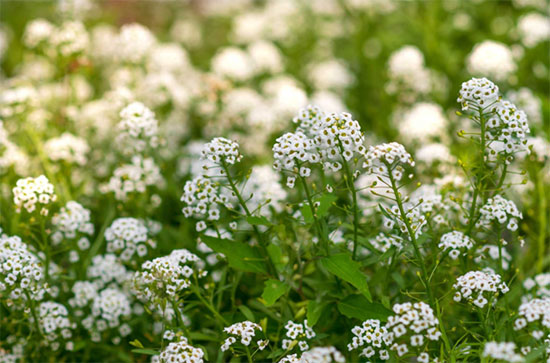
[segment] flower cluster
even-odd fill
[[[517,230],[518,226],[518,220],[523,218],[522,214],[518,209],[514,202],[506,199],[499,195],[497,195],[488,199],[486,204],[479,211],[481,215],[480,219],[476,224],[477,227],[484,227],[488,228],[492,222],[497,222],[502,225],[506,223],[506,228],[512,232]]]
[[[225,332],[231,335],[225,340],[223,345],[221,346],[221,350],[225,352],[229,349],[229,347],[237,341],[237,338],[240,338],[240,342],[245,346],[249,346],[255,336],[257,329],[261,332],[263,331],[262,327],[259,325],[250,321],[243,321],[224,328],[224,332]],[[267,345],[270,342],[267,340],[258,339],[256,342],[258,349],[263,350]]]
[[[195,264],[201,260],[198,257],[185,249],[172,250],[169,255],[144,262],[142,265],[142,270],[135,273],[133,280],[133,286],[137,297],[145,301],[151,301],[166,298],[170,300],[177,300],[177,295],[180,291],[189,287],[191,283],[190,278],[195,271],[189,264]],[[198,270],[199,276],[204,274]]]
[[[427,224],[427,219],[425,215],[421,213],[421,210],[418,204],[415,204],[408,202],[403,204],[403,208],[405,213],[405,217],[413,233],[415,238],[417,238],[421,235],[423,227]],[[384,208],[388,215],[384,217],[383,225],[389,229],[393,229],[397,225],[398,229],[404,234],[408,235],[409,231],[401,213],[398,205],[394,205],[390,208]]]
[[[414,166],[415,164],[410,154],[405,149],[403,145],[394,142],[378,145],[369,147],[365,157],[365,161],[363,167],[367,169],[368,172],[384,177],[390,177],[390,171],[392,177],[397,181],[401,180],[404,172],[404,165]]]
[[[59,244],[65,239],[75,239],[79,233],[81,234],[91,236],[94,232],[94,226],[90,221],[90,210],[86,209],[82,205],[75,201],[69,201],[64,207],[52,217],[52,224],[55,231],[52,235],[52,240],[54,244]],[[78,242],[78,247],[82,250],[86,249],[91,245],[87,237],[82,237]]]
[[[167,347],[160,353],[160,356],[153,357],[152,362],[155,363],[202,363],[203,361],[204,353],[202,349],[191,346],[188,342],[187,338],[181,336],[177,342],[173,342],[169,343]]]
[[[309,344],[306,340],[313,339],[316,335],[312,328],[308,324],[306,319],[303,324],[299,323],[294,323],[293,321],[289,321],[285,324],[286,334],[286,338],[282,340],[282,348],[286,350],[295,347],[296,341],[301,351],[305,351],[309,349]]]
[[[327,347],[315,347],[303,353],[300,359],[300,362],[307,363],[327,362],[343,363],[346,361],[344,356],[333,346]]]
[[[477,75],[486,75],[497,80],[506,80],[517,68],[511,49],[505,45],[501,43],[489,40],[475,45],[467,60],[467,67],[470,73]]]
[[[495,104],[499,99],[499,87],[486,78],[473,78],[466,82],[462,83],[462,85],[457,102],[461,104],[463,110],[468,110],[472,109],[476,111],[481,111]]]
[[[273,147],[274,167],[277,171],[287,171],[295,174],[299,173],[300,177],[308,177],[311,172],[311,167],[303,165],[320,163],[321,159],[317,146],[313,140],[309,138],[301,131],[293,133],[287,133],[279,137],[276,141]],[[287,187],[293,188],[295,181],[295,175],[287,177]]]
[[[516,344],[512,342],[498,342],[490,341],[485,344],[483,352],[483,357],[487,357],[511,363],[518,363],[524,361],[524,357],[521,355],[515,352]]]
[[[85,139],[73,135],[69,133],[63,133],[60,137],[54,138],[47,141],[44,145],[44,151],[52,161],[64,161],[68,163],[75,163],[82,166],[87,162],[87,155],[91,149]]]
[[[92,258],[92,263],[88,268],[87,275],[93,282],[95,286],[99,289],[114,283],[115,284],[122,285],[131,278],[132,274],[118,259],[116,255],[112,254],[105,254],[103,255],[97,255]]]
[[[124,108],[120,113],[121,120],[117,126],[118,133],[117,140],[125,152],[130,153],[138,152],[139,153],[144,151],[148,148],[156,148],[158,145],[158,123],[153,112],[140,102],[133,102]]]
[[[8,306],[23,307],[24,304],[17,304],[21,299],[39,301],[43,299],[44,295],[48,289],[48,285],[43,282],[44,272],[44,268],[40,260],[31,252],[26,244],[17,236],[8,236],[0,233],[0,298],[7,303]]]
[[[534,290],[532,293],[539,297],[550,297],[550,273],[542,273],[537,275],[533,278],[529,278],[525,279],[523,284],[525,289],[530,291]]]
[[[253,168],[243,189],[242,194],[247,201],[247,205],[251,211],[255,211],[259,213],[263,206],[270,206],[277,212],[282,211],[286,197],[287,199],[287,193],[280,183],[280,176],[268,165],[258,166]],[[270,208],[266,208],[261,211],[268,215],[272,214]]]
[[[224,205],[228,208],[232,208],[232,203],[228,192],[220,189],[219,185],[207,178],[200,176],[190,181],[187,181],[183,189],[184,191],[181,200],[187,205],[181,210],[186,218],[194,217],[201,218],[205,218],[210,221],[217,221],[220,217],[220,205]],[[200,231],[206,228],[203,221],[197,223],[197,229]]]
[[[381,232],[376,237],[369,240],[369,243],[377,250],[382,253],[386,252],[391,246],[395,246],[397,250],[401,250],[403,248],[403,244],[401,240],[394,236],[385,234]]]
[[[117,200],[126,201],[130,193],[144,193],[149,186],[162,186],[164,181],[161,174],[160,169],[152,158],[144,158],[138,155],[134,155],[130,164],[125,164],[115,169],[112,176],[107,184],[101,187],[104,193],[113,192]]]
[[[535,298],[520,305],[518,312],[519,318],[515,320],[514,329],[519,330],[525,327],[529,324],[533,325],[531,334],[536,339],[542,338],[543,334],[543,330],[550,330],[550,297],[546,297],[541,299]]]
[[[94,297],[91,306],[91,314],[82,320],[82,325],[90,332],[92,341],[97,342],[101,341],[101,335],[109,329],[117,329],[120,336],[125,337],[131,333],[131,329],[129,325],[121,321],[130,318],[132,312],[129,298],[126,293],[115,287],[111,287],[103,290]],[[122,340],[118,335],[112,340],[116,345]]]
[[[107,242],[107,252],[112,253],[116,253],[120,255],[121,260],[127,262],[132,258],[135,253],[140,257],[144,257],[148,251],[147,247],[156,248],[156,242],[150,238],[148,229],[143,221],[133,218],[117,218],[105,231],[105,239]]]
[[[472,239],[466,235],[461,232],[457,231],[453,231],[445,234],[441,237],[438,247],[443,249],[445,251],[450,250],[449,255],[452,259],[457,259],[461,252],[462,251],[471,249],[474,245]]]
[[[202,150],[202,157],[214,163],[219,164],[234,164],[242,159],[242,155],[240,154],[239,147],[238,143],[221,137],[216,137],[204,146]]]
[[[503,283],[501,276],[486,268],[484,271],[471,271],[457,278],[457,282],[452,287],[457,290],[454,296],[454,300],[458,302],[464,299],[482,309],[489,301],[492,297],[500,293],[505,294],[510,290],[504,281]],[[476,293],[477,297],[472,296]]]
[[[385,349],[385,340],[388,336],[388,331],[386,327],[381,325],[380,321],[375,319],[369,319],[364,321],[361,326],[356,326],[351,330],[354,335],[352,342],[347,346],[349,351],[364,347],[360,355],[369,359],[375,355],[376,351],[378,351],[380,360],[389,360],[389,353],[387,349]]]
[[[389,317],[385,327],[388,333],[384,341],[392,350],[397,352],[400,357],[408,353],[410,348],[418,352],[422,351],[424,346],[427,344],[426,338],[429,341],[437,341],[442,334],[437,327],[439,322],[430,306],[423,302],[412,303],[408,302],[401,304],[395,304],[392,309],[395,315]]]
[[[54,350],[59,349],[61,341],[70,339],[73,335],[73,331],[76,327],[76,324],[71,322],[69,318],[69,314],[67,308],[61,304],[47,301],[40,304],[38,308],[38,320],[40,328],[41,329],[45,339],[44,343],[49,346]],[[67,343],[67,349],[71,346]]]
[[[48,213],[47,205],[57,200],[57,197],[54,193],[54,187],[44,175],[34,178],[30,177],[18,180],[13,190],[14,197],[13,200],[18,214],[23,206],[28,213],[32,213],[36,208],[38,204],[43,205],[39,213],[46,216]]]

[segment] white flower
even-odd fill
[[[185,337],[180,337],[178,342],[173,342],[169,343],[167,347],[160,353],[160,362],[178,362],[185,363],[183,362],[196,363],[203,363],[203,359],[204,353],[200,348],[196,348],[190,345]]]
[[[516,345],[512,342],[497,342],[491,341],[486,343],[483,352],[483,356],[512,363],[523,362],[524,358],[519,354],[515,353]]]
[[[70,163],[75,163],[82,166],[87,162],[87,155],[90,149],[85,139],[73,135],[66,132],[59,137],[48,140],[44,145],[44,150],[45,152],[51,160],[56,161],[61,160]]]
[[[143,221],[133,218],[117,218],[105,231],[105,239],[107,242],[107,252],[120,254],[121,261],[129,261],[133,255],[139,251],[140,246],[146,247],[148,246],[154,248],[157,244],[149,237],[149,233],[148,229]]]
[[[445,251],[450,250],[449,254],[452,259],[456,259],[458,256],[461,250],[468,250],[473,247],[473,241],[469,237],[458,231],[453,231],[443,235],[440,240],[438,247],[443,249]]]
[[[410,154],[405,150],[404,146],[395,142],[371,146],[368,150],[365,157],[366,160],[362,166],[367,169],[368,172],[384,177],[389,177],[391,171],[393,177],[396,181],[400,180],[404,172],[404,165],[414,166],[415,164]]]
[[[42,175],[36,178],[28,177],[30,178],[20,179],[16,182],[16,186],[12,189],[14,196],[14,203],[16,207],[18,214],[23,206],[27,212],[31,213],[35,210],[37,204],[41,204],[42,206],[40,213],[44,215],[48,215],[47,205],[56,201],[57,197],[54,193],[54,187],[44,175]]]
[[[216,164],[221,164],[225,163],[230,164],[234,164],[242,159],[242,155],[240,154],[239,147],[238,143],[221,137],[213,138],[209,143],[205,144],[202,150],[202,157]]]
[[[458,277],[457,282],[452,286],[457,292],[455,296],[455,301],[459,301],[463,298],[481,308],[483,308],[488,302],[487,297],[491,297],[500,293],[505,294],[508,290],[506,283],[502,281],[501,276],[488,269],[481,271],[471,271],[462,276]],[[472,296],[474,293],[478,294],[476,298]]]
[[[511,51],[506,45],[498,42],[488,40],[475,45],[467,60],[467,67],[469,72],[476,75],[486,75],[495,79],[498,81],[506,79],[516,71],[517,67]]]
[[[530,48],[534,47],[539,43],[550,39],[550,17],[534,12],[521,16],[518,22],[518,32],[524,45]]]
[[[117,125],[118,134],[116,139],[119,147],[125,152],[129,154],[144,152],[148,148],[156,148],[158,145],[158,123],[153,112],[140,102],[133,102],[124,108],[120,113],[121,120]]]

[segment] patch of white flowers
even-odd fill
[[[550,297],[546,297],[544,298],[536,298],[528,301],[520,305],[518,312],[519,318],[515,320],[514,327],[517,330],[524,329],[529,323],[530,325],[531,335],[537,340],[542,338],[544,334],[543,331],[550,331]]]
[[[180,336],[178,341],[169,343],[162,351],[159,356],[153,357],[152,362],[155,363],[202,363],[203,361],[204,353],[202,349],[191,346],[188,342],[187,338]]]
[[[453,231],[445,234],[441,237],[438,247],[443,249],[445,251],[449,250],[449,256],[453,259],[457,259],[461,252],[462,251],[467,251],[473,247],[474,243],[470,237],[461,232],[457,231]]]
[[[385,327],[388,333],[383,341],[400,357],[411,351],[421,352],[424,346],[430,341],[435,341],[439,340],[441,333],[438,329],[439,322],[430,306],[423,302],[419,302],[413,303],[408,302],[401,304],[395,304],[392,309],[395,315],[389,317]],[[426,358],[422,355],[418,357],[420,362]]]
[[[89,248],[90,244],[87,236],[91,236],[94,232],[94,226],[91,222],[91,212],[76,201],[70,201],[63,207],[52,218],[52,223],[55,232],[52,235],[52,240],[54,244],[59,244],[65,239],[74,239],[80,234],[85,235],[78,240],[78,247],[82,250]]]
[[[150,238],[148,229],[144,222],[138,219],[132,218],[117,218],[105,231],[105,239],[107,242],[107,252],[111,253],[115,253],[119,255],[122,261],[128,262],[136,254],[140,257],[144,257],[147,253],[149,248],[156,248],[156,242]]]
[[[19,236],[9,236],[2,234],[0,229],[0,299],[5,302],[9,306],[13,306],[17,308],[23,308],[25,303],[21,304],[18,302],[29,300],[39,301],[43,299],[45,294],[48,290],[48,285],[43,281],[44,277],[44,268],[42,263],[35,254],[30,251],[28,245],[23,242]]]
[[[457,290],[454,296],[454,300],[458,302],[464,299],[468,302],[473,304],[480,308],[485,307],[495,295],[508,293],[509,289],[506,283],[502,279],[500,275],[495,273],[491,269],[486,269],[483,271],[471,271],[457,278],[457,282],[452,287]]]
[[[224,332],[230,335],[227,339],[225,339],[224,343],[221,347],[221,350],[225,352],[226,351],[239,339],[241,344],[248,347],[251,343],[256,334],[256,331],[264,332],[262,328],[259,324],[254,323],[250,321],[243,321],[224,328]],[[269,342],[269,340],[259,339],[255,342],[259,350],[263,350]]]
[[[153,112],[140,102],[133,102],[124,108],[120,113],[121,120],[117,126],[118,135],[117,142],[122,146],[124,151],[128,153],[140,153],[149,148],[156,148],[159,142],[158,137],[158,123]]]
[[[40,304],[38,308],[38,322],[45,339],[44,343],[49,346],[54,350],[59,350],[62,341],[69,340],[73,335],[73,331],[77,325],[69,320],[69,313],[66,307],[59,303],[47,301]],[[70,344],[67,344],[67,349],[71,351]]]
[[[483,357],[486,357],[511,363],[518,363],[524,361],[524,357],[521,355],[515,352],[516,348],[516,344],[512,342],[500,342],[490,341],[485,344],[483,352]]]
[[[369,243],[377,250],[382,253],[386,252],[389,249],[394,245],[399,252],[403,247],[403,242],[395,236],[385,234],[381,232],[373,238],[369,240]]]
[[[49,213],[47,206],[57,200],[57,196],[54,192],[54,187],[44,175],[42,175],[36,178],[28,177],[29,178],[20,179],[16,182],[16,186],[12,190],[14,195],[13,200],[16,207],[16,211],[20,213],[23,207],[29,214],[36,210],[37,206],[41,207],[40,214],[45,215]]]
[[[113,192],[116,199],[125,202],[130,194],[139,193],[137,194],[146,193],[147,187],[154,186],[162,186],[164,180],[161,174],[160,169],[152,158],[144,158],[138,155],[134,155],[131,160],[131,163],[125,164],[115,169],[112,176],[107,184],[102,186],[103,193]]]
[[[145,301],[157,301],[161,299],[166,298],[171,301],[177,300],[177,294],[183,290],[188,288],[192,283],[190,279],[193,274],[197,273],[199,277],[205,275],[205,272],[199,271],[188,265],[193,265],[200,261],[198,257],[185,249],[172,250],[169,255],[144,262],[142,265],[142,270],[135,273],[133,280],[133,287],[137,297]]]
[[[124,337],[130,334],[131,330],[130,326],[122,321],[129,319],[132,312],[129,298],[126,293],[115,287],[110,287],[103,290],[94,297],[91,306],[91,314],[82,320],[82,324],[86,329],[90,331],[92,341],[97,342],[101,341],[103,336],[109,329],[113,330],[116,329],[118,333],[112,340],[113,344],[118,344],[121,340],[121,336]]]
[[[368,319],[359,326],[356,326],[351,330],[354,336],[351,343],[347,345],[349,351],[362,348],[360,355],[370,359],[378,352],[380,360],[389,360],[389,353],[386,347],[385,341],[388,337],[388,331],[386,327],[381,325],[381,321],[374,319]]]
[[[505,199],[499,195],[488,199],[486,204],[480,209],[481,217],[475,226],[488,228],[492,222],[496,222],[501,225],[505,225],[508,230],[512,232],[517,230],[518,226],[518,220],[523,218],[522,214],[518,209],[514,202]]]
[[[395,142],[383,144],[372,146],[368,149],[363,166],[370,173],[383,177],[390,177],[390,174],[396,181],[400,181],[405,171],[404,166],[408,166],[413,167],[415,164],[410,154],[405,149],[403,145]]]
[[[202,150],[202,157],[216,164],[234,164],[238,162],[242,159],[242,155],[240,154],[239,147],[238,143],[234,142],[234,141],[219,137],[212,139],[209,143],[205,144]]]
[[[340,363],[345,363],[345,357],[333,346],[328,347],[315,347],[303,353],[300,359],[300,362],[305,363],[327,363],[331,362]]]
[[[301,351],[305,351],[309,349],[309,345],[307,341],[314,338],[316,334],[310,326],[308,326],[307,320],[304,320],[304,323],[294,323],[293,321],[289,321],[285,324],[286,334],[285,333],[286,338],[282,340],[282,348],[286,350],[294,346],[291,344],[297,344]]]
[[[74,163],[81,166],[86,164],[87,160],[87,155],[91,149],[85,139],[73,135],[69,133],[63,133],[60,137],[49,139],[44,145],[44,151],[52,161],[64,161],[68,163]]]

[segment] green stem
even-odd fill
[[[203,297],[201,293],[199,288],[194,284],[191,285],[193,291],[195,294],[199,299],[214,315],[216,319],[222,326],[222,328],[229,324],[227,322],[219,313],[212,305],[208,300]]]
[[[356,189],[354,183],[354,179],[348,164],[345,158],[342,158],[343,162],[344,170],[346,174],[345,179],[348,186],[352,194],[353,206],[353,212],[354,216],[353,223],[354,228],[353,251],[352,257],[354,261],[356,259],[358,242],[358,229],[359,219],[358,215],[357,194]],[[342,148],[340,151],[342,152]]]
[[[330,254],[329,253],[329,244],[325,237],[323,233],[318,219],[316,213],[312,198],[306,181],[302,176],[298,174],[298,176],[301,182],[305,192],[307,201],[311,211],[314,222],[315,227],[317,230],[318,236],[323,249],[324,249],[326,255]]]
[[[538,247],[537,272],[540,273],[543,271],[545,254],[545,244],[547,228],[548,219],[546,214],[547,212],[547,202],[545,194],[544,185],[541,174],[542,174],[542,171],[536,174],[536,189],[538,197],[539,204],[538,208],[539,230],[537,243]]]
[[[387,164],[391,186],[395,196],[397,205],[402,219],[405,225],[417,259],[421,266],[422,274],[420,278],[426,289],[429,301],[434,310],[439,321],[440,330],[442,334],[442,338],[444,342],[447,352],[451,353],[451,348],[440,313],[439,305],[435,299],[429,283],[429,277],[427,271],[425,262],[420,250],[418,244],[415,234],[411,226],[408,218],[404,210],[402,199],[395,180],[391,171],[390,165]]]
[[[229,169],[226,162],[222,159],[221,165],[225,173],[227,179],[234,194],[235,194],[247,217],[252,217],[252,215],[246,204],[246,202],[243,198],[231,176]],[[258,243],[262,251],[267,262],[268,269],[271,275],[275,276],[277,275],[275,267],[274,267],[270,258],[266,247],[266,243],[263,235],[260,231],[256,225],[252,225],[254,231],[258,238]]]

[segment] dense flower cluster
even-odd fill
[[[526,290],[528,290],[536,296],[541,297],[550,297],[550,273],[542,273],[537,275],[533,278],[529,278],[525,279],[523,284]]]
[[[149,248],[156,248],[156,242],[149,237],[149,232],[147,227],[143,221],[133,218],[117,218],[105,231],[105,239],[107,242],[107,252],[118,254],[123,261],[129,261],[136,252],[139,257],[144,257],[147,253]]]
[[[488,40],[476,45],[469,56],[467,61],[467,65],[469,72],[475,75],[486,75],[494,78],[498,80],[504,80],[512,74],[517,68],[512,52],[507,46],[501,43]]]
[[[396,226],[401,233],[408,235],[410,233],[406,225],[408,224],[411,229],[411,231],[414,235],[414,238],[418,238],[422,233],[422,229],[427,223],[427,219],[425,215],[421,213],[419,205],[408,202],[403,204],[403,209],[405,213],[405,217],[402,216],[400,209],[398,205],[394,205],[390,208],[385,208],[387,215],[385,214],[383,223],[386,228],[392,229]],[[406,218],[407,223],[405,222],[404,218]]]
[[[423,350],[422,348],[430,341],[436,341],[440,338],[441,333],[438,329],[439,322],[430,306],[423,302],[412,303],[408,302],[401,304],[395,304],[392,309],[395,315],[389,317],[385,327],[388,333],[383,341],[400,357],[406,354],[411,350],[419,352]],[[424,359],[419,356],[419,360]]]
[[[142,152],[149,148],[156,148],[158,145],[158,122],[155,117],[154,113],[143,104],[139,102],[133,102],[124,108],[120,113],[121,120],[117,126],[118,135],[117,140],[119,144],[127,153]]]
[[[462,85],[457,102],[462,105],[462,110],[469,110],[480,111],[489,107],[496,103],[499,99],[499,87],[486,78],[473,78],[466,82],[462,83]]]
[[[500,360],[511,363],[516,363],[524,361],[524,357],[519,354],[515,352],[516,348],[516,344],[512,342],[498,342],[490,341],[485,344],[483,352],[483,357],[494,358],[492,359]]]
[[[181,210],[186,218],[195,217],[201,219],[206,219],[210,221],[217,221],[220,217],[220,206],[224,204],[227,208],[231,208],[232,204],[229,192],[225,190],[220,190],[219,185],[210,179],[200,176],[188,181],[187,181],[183,189],[184,191],[181,200],[187,205]],[[205,223],[202,221],[196,224],[199,231],[206,229],[206,225],[202,226]]]
[[[21,299],[25,300],[30,299],[36,301],[42,300],[48,289],[48,285],[44,283],[44,268],[42,263],[35,254],[30,251],[28,245],[23,242],[18,236],[9,236],[2,234],[0,229],[0,298],[8,304],[6,305],[22,308],[21,304],[16,304]]]
[[[249,346],[255,336],[257,330],[263,331],[262,327],[255,323],[248,321],[243,321],[224,328],[224,332],[228,333],[230,336],[226,339],[220,349],[223,351],[227,351],[231,345],[235,343],[239,337],[241,342],[245,346]],[[266,347],[269,342],[266,340],[259,339],[255,342],[259,349],[262,350]]]
[[[369,240],[369,243],[377,250],[382,253],[386,252],[390,247],[395,246],[397,250],[401,250],[403,247],[403,242],[395,236],[385,234],[382,232],[373,238]]]
[[[204,352],[200,348],[196,348],[190,345],[186,337],[180,337],[178,341],[169,343],[167,347],[160,353],[160,356],[155,356],[152,361],[162,363],[203,363]]]
[[[128,199],[128,195],[134,193],[144,193],[149,186],[161,186],[164,181],[161,174],[160,169],[152,158],[146,158],[136,155],[132,157],[131,163],[125,164],[115,169],[112,176],[107,184],[103,186],[102,191],[106,193],[113,192],[117,200],[124,201]]]
[[[272,210],[268,208],[261,209],[265,206],[272,207],[276,212],[280,212],[284,206],[284,202],[288,195],[286,191],[280,184],[280,176],[275,172],[271,166],[267,165],[254,167],[243,189],[242,194],[247,201],[250,210],[259,213],[261,212],[270,215]]]
[[[238,143],[221,137],[213,138],[209,143],[205,144],[202,150],[202,157],[214,163],[219,164],[234,164],[238,162],[242,159],[242,155],[240,154],[239,147]]]
[[[133,279],[133,286],[136,293],[137,297],[145,301],[154,301],[165,298],[172,300],[177,299],[177,294],[191,285],[190,277],[196,272],[200,275],[204,274],[200,271],[196,271],[188,265],[196,264],[200,259],[195,255],[184,249],[179,249],[171,251],[170,255],[153,259],[142,264],[142,271],[137,271]]]
[[[366,154],[366,159],[363,166],[369,172],[384,177],[389,177],[391,172],[392,177],[397,181],[401,180],[404,172],[404,166],[407,165],[413,167],[415,164],[410,154],[405,150],[404,146],[395,142],[374,146],[370,146]]]
[[[308,326],[307,320],[304,320],[304,323],[294,323],[293,321],[289,321],[285,324],[286,334],[285,333],[286,338],[282,340],[282,348],[286,350],[291,348],[295,345],[292,344],[297,344],[301,351],[305,351],[309,349],[309,345],[307,341],[314,338],[316,334],[310,326]]]
[[[388,336],[388,331],[386,327],[381,325],[380,321],[375,319],[369,319],[364,321],[361,326],[356,326],[351,330],[354,335],[352,342],[348,344],[348,350],[363,348],[360,354],[368,359],[372,357],[378,352],[380,360],[389,360],[389,352],[385,347],[386,345],[385,340]]]
[[[94,285],[99,289],[114,283],[121,285],[123,284],[131,278],[132,274],[119,260],[115,254],[105,254],[103,255],[97,255],[93,257],[91,265],[88,267],[87,276],[92,280]]]
[[[517,230],[518,226],[518,220],[523,218],[522,214],[518,209],[513,201],[508,200],[497,194],[495,197],[488,199],[486,204],[480,209],[481,216],[479,220],[476,224],[477,226],[486,228],[490,226],[492,222],[497,222],[501,225],[506,224],[506,228],[512,232]]]
[[[484,271],[471,271],[462,276],[458,277],[456,282],[453,286],[456,291],[454,298],[454,300],[458,302],[464,299],[480,308],[484,308],[492,297],[500,293],[503,294],[507,293],[509,289],[506,283],[502,281],[501,276],[488,269]]]
[[[515,320],[514,328],[517,330],[524,328],[529,324],[533,324],[532,325],[530,330],[534,330],[531,333],[536,340],[542,338],[543,334],[543,330],[550,330],[550,297],[546,297],[541,299],[535,298],[520,305],[518,312],[519,318]]]
[[[76,327],[76,324],[71,322],[69,318],[69,313],[66,307],[59,303],[47,301],[49,302],[42,302],[38,308],[38,317],[39,325],[44,335],[45,339],[44,343],[50,346],[54,350],[60,349],[61,340],[69,340],[73,335],[73,331]],[[69,344],[68,344],[66,349],[71,350]]]
[[[346,358],[333,346],[327,347],[315,347],[303,353],[300,359],[300,362],[307,363],[329,363],[327,362],[344,363]]]
[[[76,201],[69,201],[62,209],[52,217],[52,223],[55,231],[52,235],[52,240],[54,244],[59,244],[65,239],[72,239],[76,238],[78,234],[90,236],[94,233],[94,226],[91,222],[91,212]],[[86,236],[82,236],[78,241],[78,246],[81,250],[85,250],[90,246],[90,242]]]
[[[54,138],[47,141],[44,145],[44,151],[52,161],[64,161],[68,163],[75,163],[79,165],[84,165],[87,161],[87,155],[91,149],[85,139],[73,135],[69,133],[63,133],[60,137]]]
[[[31,213],[37,208],[37,204],[43,206],[40,210],[40,214],[44,215],[48,214],[47,206],[57,200],[57,196],[54,192],[54,187],[44,175],[42,175],[36,178],[31,177],[23,179],[19,179],[13,189],[13,193],[14,195],[13,200],[16,207],[16,211],[20,212],[23,207],[27,212]]]
[[[474,243],[471,238],[461,232],[457,231],[453,231],[445,234],[441,237],[438,247],[443,249],[445,251],[450,250],[449,255],[452,259],[457,259],[461,252],[462,251],[471,249],[473,247]]]

